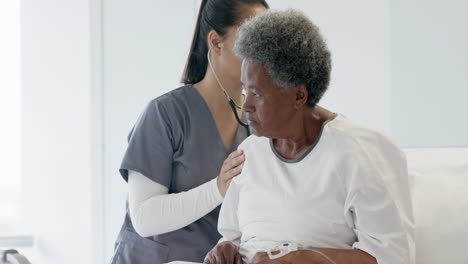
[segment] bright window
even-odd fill
[[[21,173],[21,108],[20,61],[20,0],[1,0],[0,3],[0,143],[0,234],[7,234],[16,232],[19,228],[18,224],[20,215]]]

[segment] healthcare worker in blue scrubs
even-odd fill
[[[126,215],[115,245],[115,252],[111,264],[156,264],[165,263],[175,260],[202,262],[207,252],[212,249],[221,237],[217,230],[217,222],[220,204],[232,178],[240,173],[245,157],[241,151],[235,151],[240,143],[249,135],[240,107],[243,103],[240,75],[241,60],[233,54],[232,49],[237,29],[243,21],[266,10],[269,5],[263,0],[203,0],[200,9],[193,39],[182,81],[185,85],[150,101],[132,129],[128,139],[128,147],[124,155],[120,170],[121,175],[128,184],[128,194]]]

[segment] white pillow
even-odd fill
[[[459,264],[468,264],[468,148],[447,148],[439,149],[421,148],[419,149],[405,149],[407,157],[415,221],[416,241],[416,264],[440,264],[444,263]]]

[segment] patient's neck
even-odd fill
[[[277,152],[286,159],[293,160],[300,158],[308,149],[318,141],[324,124],[335,116],[333,113],[319,106],[312,108],[307,108],[293,118],[292,125],[289,126],[288,132],[286,137],[282,138],[273,139],[273,144]]]

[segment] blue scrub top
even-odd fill
[[[129,169],[140,173],[152,180],[167,187],[170,193],[177,193],[190,190],[217,177],[224,161],[231,152],[248,136],[244,127],[239,126],[231,149],[227,151],[224,145],[208,106],[196,89],[191,85],[186,85],[152,100],[141,115],[130,133],[127,147],[120,169],[121,176],[127,181]],[[207,252],[213,248],[221,237],[217,230],[217,223],[220,206],[193,223],[176,231],[145,238],[140,237],[135,231],[132,225],[127,204],[127,210],[124,222],[115,245],[115,253],[112,264],[156,264],[179,260],[197,262],[202,262]],[[154,218],[155,222],[164,220]]]

